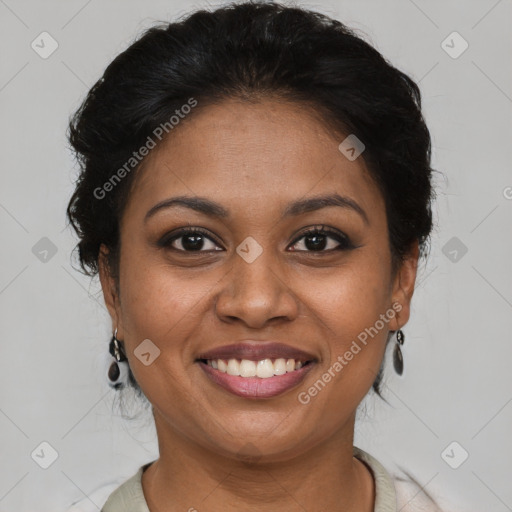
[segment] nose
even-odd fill
[[[264,251],[256,260],[249,263],[237,254],[234,254],[233,269],[227,274],[223,289],[219,292],[216,302],[216,315],[224,322],[233,322],[240,321],[250,328],[259,329],[264,328],[269,322],[290,321],[297,317],[299,308],[297,300],[282,270],[282,266],[269,251]]]

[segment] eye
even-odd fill
[[[296,239],[293,245],[297,245],[300,240],[304,239],[305,252],[326,252],[341,250],[346,250],[354,248],[354,246],[348,237],[341,232],[332,228],[326,228],[323,226],[316,226],[302,233],[300,237]],[[332,243],[328,243],[328,239],[334,239],[338,245]],[[302,249],[293,249],[292,252],[304,252]]]
[[[196,227],[185,227],[172,234],[165,235],[157,244],[161,247],[169,247],[177,251],[186,252],[206,252],[216,250],[217,245],[213,241],[207,230]],[[177,241],[177,247],[172,244]],[[208,243],[206,241],[210,242],[211,247],[208,247]],[[205,245],[207,246],[205,250]]]
[[[296,238],[292,246],[300,245],[298,242],[304,239],[304,245],[307,249],[292,249],[292,252],[327,252],[351,249],[355,247],[347,236],[340,231],[322,226],[316,226],[301,233],[300,237]],[[185,252],[210,252],[224,249],[215,248],[219,246],[213,239],[207,230],[197,227],[185,227],[173,233],[167,234],[158,242],[158,246],[163,247],[170,248],[176,251]],[[329,239],[334,240],[334,242],[328,242]]]

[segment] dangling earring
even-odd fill
[[[402,352],[400,347],[404,344],[405,339],[404,334],[400,328],[396,333],[396,341],[393,353],[393,362],[395,371],[398,375],[402,375],[404,366],[403,357]]]
[[[119,341],[116,336],[117,334],[117,328],[116,328],[109,345],[109,352],[115,358],[110,365],[108,372],[109,386],[115,390],[125,387],[128,375],[128,364],[127,359],[120,346],[119,345]]]

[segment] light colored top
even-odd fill
[[[354,446],[353,450],[354,456],[367,465],[373,475],[375,486],[375,501],[374,512],[444,512],[428,496],[419,486],[410,479],[409,475],[405,478],[401,476],[391,476],[381,463],[374,457],[365,451]],[[97,512],[103,502],[104,504],[100,512],[150,512],[144,496],[141,480],[144,470],[151,465],[153,461],[142,465],[133,476],[119,485],[119,480],[113,481],[91,493],[85,498],[73,505],[67,512]]]
[[[150,512],[144,497],[141,481],[142,473],[151,463],[149,463],[139,468],[136,474],[134,475],[111,494],[100,512]],[[379,461],[365,451],[354,446],[354,456],[366,464],[370,469],[373,475],[375,484],[375,505],[374,512],[397,512],[395,487],[389,474]]]

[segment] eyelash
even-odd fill
[[[340,231],[322,226],[315,226],[304,231],[292,242],[292,246],[296,244],[305,237],[315,235],[325,235],[336,240],[340,245],[333,249],[315,251],[305,250],[298,250],[292,252],[323,253],[331,253],[334,251],[341,251],[353,249],[355,247],[347,236]],[[177,252],[188,253],[205,253],[218,252],[215,250],[207,250],[189,251],[170,247],[174,241],[186,235],[195,234],[199,234],[203,235],[214,243],[219,244],[210,235],[206,229],[198,227],[185,227],[176,232],[172,236],[166,235],[157,243],[159,247],[169,248]]]

